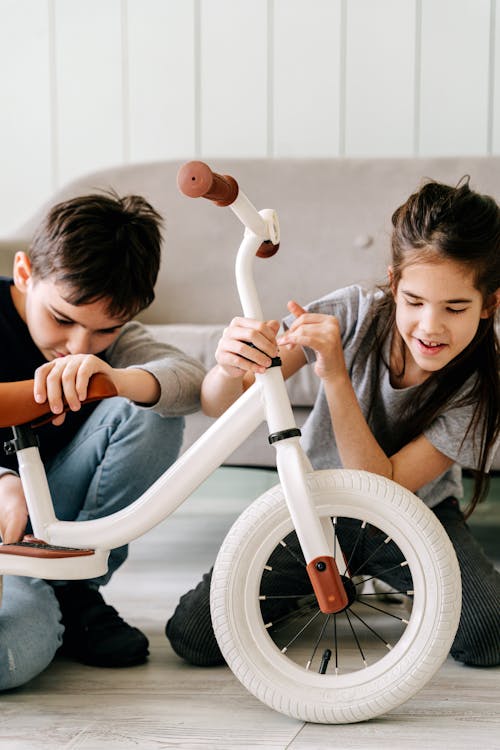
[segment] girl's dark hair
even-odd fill
[[[474,192],[469,186],[469,177],[463,177],[455,188],[432,180],[425,184],[394,212],[392,219],[392,261],[393,283],[396,288],[404,268],[415,262],[449,260],[459,263],[473,273],[476,287],[482,294],[485,306],[491,306],[492,314],[481,320],[475,337],[465,350],[442,369],[432,374],[418,389],[418,396],[411,406],[411,412],[403,416],[406,443],[417,437],[455,399],[468,379],[474,376],[472,388],[459,399],[458,405],[474,404],[473,416],[464,440],[473,435],[481,444],[477,471],[473,472],[475,481],[474,492],[467,512],[468,516],[488,491],[488,477],[486,470],[489,455],[500,428],[499,346],[494,324],[494,293],[500,286],[500,208],[492,197]],[[377,333],[375,345],[381,359],[383,343],[394,329],[395,317],[395,301],[390,289],[387,285],[378,310],[386,324]]]
[[[36,231],[30,247],[30,257],[33,276],[38,279],[49,278],[65,286],[66,301],[74,305],[86,304],[105,299],[109,315],[129,320],[154,301],[154,290],[160,263],[162,218],[144,198],[134,195],[121,197],[112,191],[106,193],[86,195],[59,203],[50,210]]]

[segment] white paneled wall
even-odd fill
[[[30,0],[1,0],[0,27],[0,233],[28,215],[42,198],[47,195],[54,185],[53,162],[56,146],[53,124],[53,66],[51,62],[52,33],[47,3]]]
[[[269,4],[269,40],[270,44],[269,93],[268,147],[266,153],[272,156],[313,157],[334,156],[339,155],[342,127],[343,65],[342,0],[276,0]]]
[[[124,161],[125,149],[124,139],[125,135],[123,103],[126,84],[123,73],[124,52],[122,42],[121,1],[115,0],[54,0],[54,20],[55,114],[56,148],[55,161],[57,181],[65,181],[95,166],[106,166]]]
[[[489,121],[488,152],[500,153],[500,0],[497,0],[492,6],[492,17],[490,23],[490,68],[491,72],[490,79],[489,101],[488,105]]]
[[[420,118],[420,148],[423,153],[431,155],[453,155],[457,153],[479,155],[487,153],[490,81],[491,74],[490,29],[492,5],[490,0],[451,0],[422,0],[421,37]],[[500,55],[500,37],[497,48]]]
[[[124,53],[123,77],[127,83],[124,91],[123,123],[125,146],[125,160],[135,162],[148,161],[192,154],[195,149],[197,126],[198,88],[196,84],[198,48],[195,20],[195,6],[192,0],[179,0],[175,2],[160,0],[130,0],[123,4]]]
[[[0,0],[0,234],[5,235],[28,217],[58,186],[80,174],[115,164],[173,158],[255,156],[396,156],[500,153],[500,0]]]
[[[412,153],[415,114],[416,2],[412,0],[347,0],[346,34],[345,95],[345,153],[354,156],[375,156],[390,155],[400,156]]]
[[[268,63],[268,45],[267,0],[201,0],[200,4],[199,145],[201,154],[215,154],[221,156],[233,156],[237,154],[253,157],[266,156],[267,144],[268,100],[267,93]]]

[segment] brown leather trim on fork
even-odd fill
[[[346,608],[349,600],[340,576],[337,565],[334,559],[329,557],[320,557],[311,561],[306,568],[320,608],[322,612],[329,614],[339,612]]]

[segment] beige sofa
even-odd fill
[[[235,175],[241,188],[259,209],[271,207],[278,211],[282,234],[280,252],[269,260],[256,259],[256,273],[266,317],[280,318],[286,311],[286,300],[293,298],[305,303],[337,287],[356,282],[371,284],[384,279],[389,256],[390,219],[392,212],[427,176],[454,184],[465,174],[470,174],[473,188],[500,197],[500,157],[424,159],[330,159],[212,160],[211,165],[219,173]],[[164,253],[155,302],[140,318],[154,329],[157,336],[179,346],[211,366],[216,344],[225,323],[241,312],[234,284],[233,263],[243,230],[233,213],[202,200],[190,200],[179,194],[175,181],[180,162],[166,161],[120,167],[87,175],[61,189],[49,202],[111,186],[120,194],[135,192],[146,196],[165,218]],[[274,465],[274,451],[268,444],[264,426],[233,454],[228,463],[247,465]],[[290,383],[290,393],[299,424],[304,420],[313,401],[317,385],[313,373],[304,371]],[[13,235],[0,241],[1,272],[9,273],[13,251],[26,247],[45,206]],[[185,446],[211,421],[199,413],[187,419]],[[500,456],[493,467],[500,468]]]

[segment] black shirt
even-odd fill
[[[15,308],[11,295],[12,279],[0,276],[0,335],[1,339],[0,382],[20,381],[33,378],[35,370],[47,361],[32,339],[27,326]],[[51,424],[45,425],[37,429],[42,459],[45,461],[54,456],[70,441],[97,404],[87,404],[80,411],[67,413],[64,423],[57,427]],[[0,466],[17,470],[17,459],[15,455],[6,455],[3,450],[3,443],[11,438],[11,429],[0,429]]]

